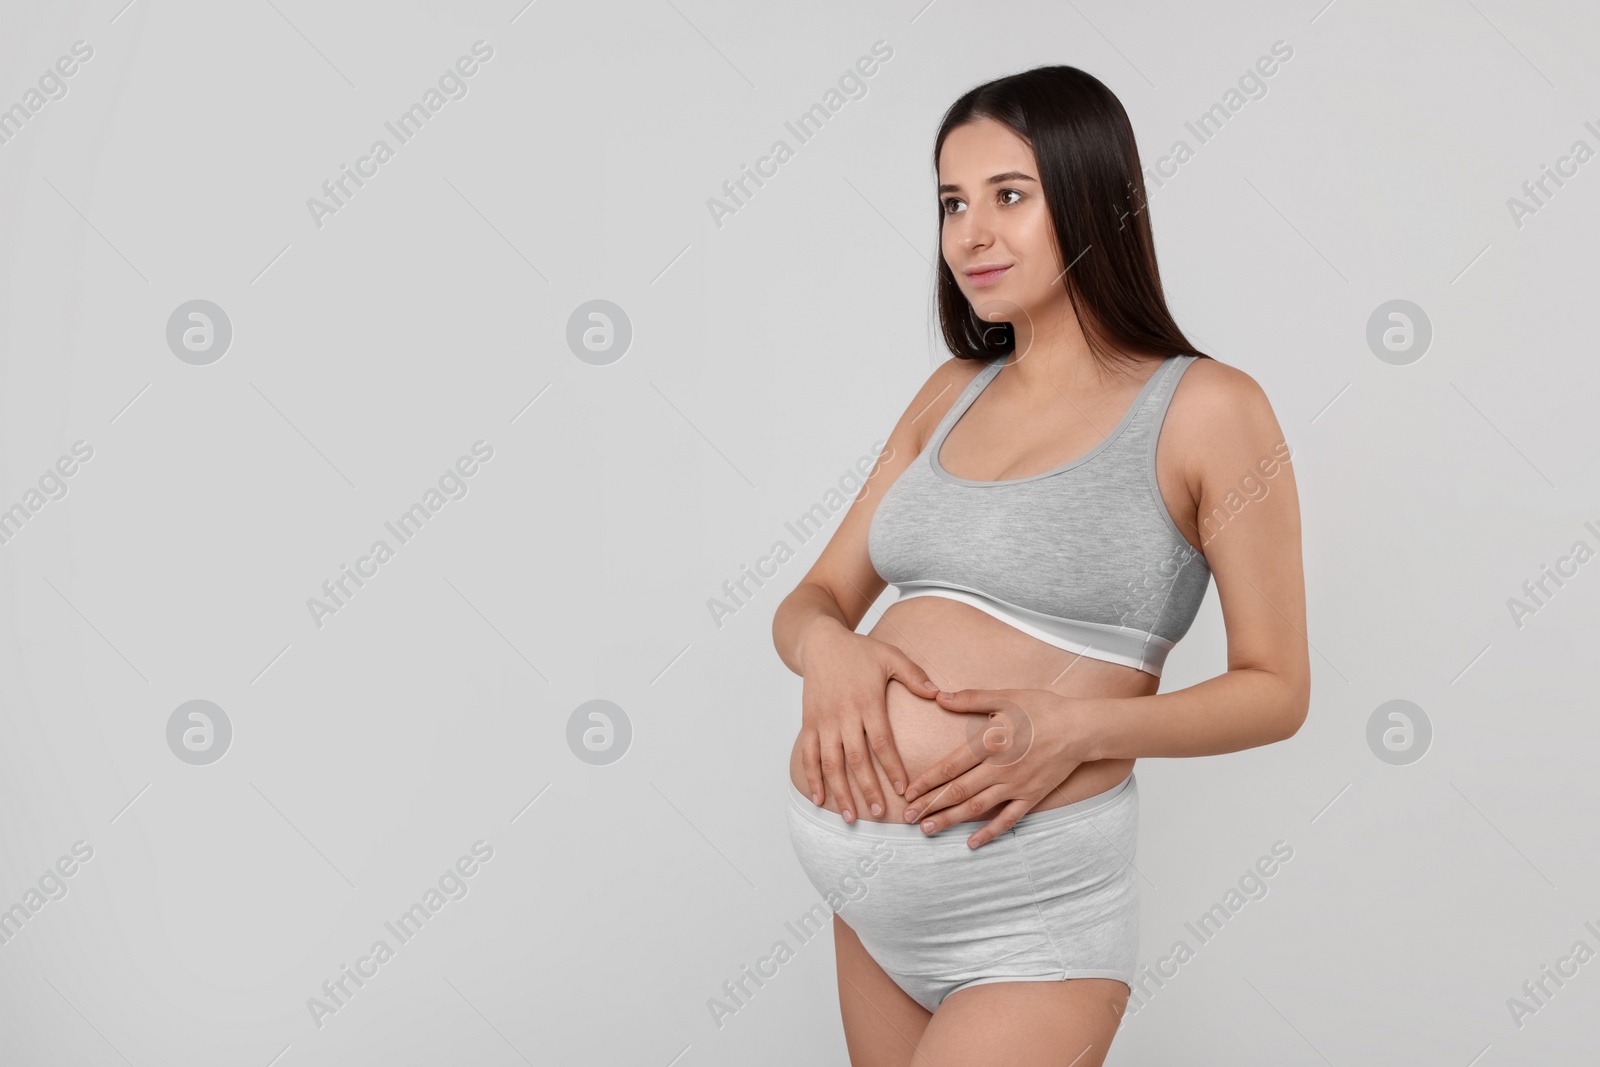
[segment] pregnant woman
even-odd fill
[[[1290,738],[1308,714],[1310,687],[1297,496],[1286,444],[1267,398],[1252,377],[1196,351],[1175,324],[1162,293],[1134,135],[1121,103],[1101,82],[1076,68],[1051,65],[977,86],[949,108],[935,139],[940,235],[937,307],[951,358],[931,374],[895,426],[871,476],[817,562],[775,612],[774,643],[783,662],[803,678],[802,726],[790,757],[790,834],[803,870],[832,907],[840,1006],[854,1067],[1102,1064],[1135,982],[1139,944],[1136,757],[1208,756]],[[1227,670],[1197,684],[1157,696],[1164,660],[1192,622],[1213,576],[1227,632]],[[866,635],[854,631],[888,583],[899,595]]]

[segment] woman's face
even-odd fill
[[[1033,153],[1025,141],[1001,123],[985,118],[955,127],[947,136],[939,156],[938,177],[942,213],[941,252],[965,296],[984,319],[1011,318],[1006,307],[1020,308],[1032,316],[1067,295],[1060,279],[1064,270]],[[968,273],[987,265],[1005,268],[997,273]],[[995,304],[991,314],[984,305]]]

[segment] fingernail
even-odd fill
[[[946,699],[949,699],[953,697],[953,693],[947,691],[939,690],[939,696]]]
[[[923,822],[921,828],[926,832],[932,832],[936,826],[935,820],[930,819]]]
[[[815,805],[821,806],[822,801],[820,794],[814,792],[812,796]]]
[[[897,781],[895,784],[896,793],[900,795],[904,795],[905,789],[905,783]]]
[[[908,809],[905,813],[905,820],[908,822],[915,822],[918,814],[916,811]]]
[[[871,811],[874,816],[880,816],[882,813],[881,805],[874,803],[871,806]]]
[[[845,808],[842,813],[845,820],[848,822],[852,820],[853,816],[851,809]]]

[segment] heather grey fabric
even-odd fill
[[[939,465],[939,450],[951,428],[1007,362],[999,358],[977,374],[941,420],[924,452],[899,476],[879,502],[869,529],[869,557],[880,576],[899,589],[899,599],[932,594],[966,602],[1054,646],[1160,675],[1167,653],[1189,629],[1210,581],[1210,567],[1179,532],[1160,497],[1154,460],[1159,433],[1180,377],[1197,356],[1172,355],[1155,371],[1116,427],[1093,449],[1055,470],[1017,479],[986,481],[956,477]]]
[[[1010,829],[975,850],[965,840],[985,823],[961,822],[929,836],[917,825],[859,820],[846,824],[840,815],[816,806],[789,782],[788,824],[795,853],[808,879],[896,984],[931,1013],[950,994],[970,986],[1009,981],[1053,981],[1083,977],[1114,978],[1132,986],[1139,949],[1140,890],[1134,864],[1138,832],[1138,791],[1133,774],[1107,791],[1060,807],[1026,814]]]

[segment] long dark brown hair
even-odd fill
[[[1003,77],[970,89],[949,107],[938,130],[933,156],[935,176],[944,141],[956,126],[987,117],[1006,126],[1031,146],[1065,272],[1061,278],[1092,353],[1102,366],[1140,362],[1111,348],[1210,357],[1193,346],[1177,326],[1166,304],[1159,275],[1137,146],[1129,118],[1117,97],[1099,80],[1079,68],[1054,64]],[[941,253],[937,257],[937,303],[941,330],[949,350],[958,358],[992,360],[1011,351],[1016,341],[1010,326],[979,319]],[[942,232],[944,207],[937,205]]]

